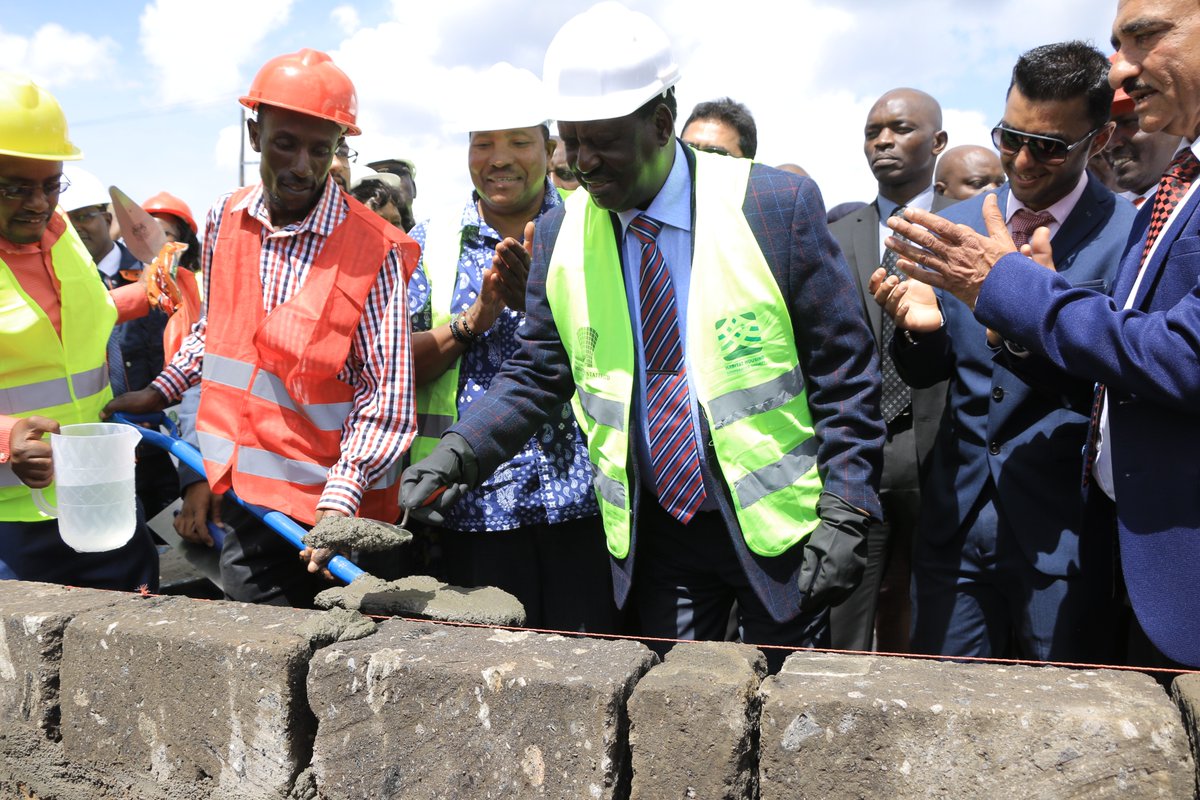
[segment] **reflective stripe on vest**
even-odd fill
[[[462,209],[456,213],[452,210],[433,217],[426,229],[425,246],[422,253],[422,262],[426,279],[430,287],[431,329],[448,324],[452,317],[451,308],[458,281],[458,269],[462,246]],[[416,389],[414,398],[417,411],[417,435],[410,450],[410,459],[414,462],[430,454],[441,437],[457,420],[457,399],[461,361],[458,356],[441,375]]]
[[[298,404],[291,398],[282,379],[263,368],[255,372],[255,365],[216,355],[205,357],[203,364],[203,379],[242,390],[249,389],[251,395],[304,415],[320,431],[339,432],[353,406],[352,402],[313,404]]]
[[[752,162],[697,152],[695,179],[696,219],[686,327],[688,375],[710,427],[713,448],[731,495],[746,546],[761,556],[777,556],[805,538],[818,524],[815,505],[822,488],[816,461],[817,446],[788,307],[741,210]],[[571,197],[548,268],[547,295],[563,344],[570,358],[577,389],[577,416],[589,439],[589,453],[598,474],[595,481],[610,552],[618,558],[628,555],[630,525],[627,428],[633,387],[634,351],[620,259],[610,213],[595,206],[584,192]]]
[[[107,342],[117,314],[91,258],[74,229],[60,216],[66,228],[50,249],[52,268],[59,284],[62,322],[60,336],[41,307],[22,288],[11,269],[0,259],[0,414],[22,417],[36,414],[57,420],[61,425],[97,421],[101,410],[111,397],[106,359]],[[34,505],[28,488],[17,479],[9,464],[0,465],[0,521],[37,521],[46,519]],[[56,503],[52,488],[46,497]]]
[[[236,448],[239,471],[249,475],[308,486],[323,487],[328,479],[328,469],[312,463],[284,457],[263,449],[244,446]],[[198,439],[203,457],[207,461],[220,464],[227,464],[234,453],[235,445],[232,441],[210,433],[198,432]],[[400,472],[398,464],[388,470],[369,488],[374,489],[388,488],[396,483]]]

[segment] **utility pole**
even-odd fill
[[[245,107],[239,104],[239,125],[238,129],[239,141],[239,168],[238,187],[246,186],[245,175],[245,132],[246,126]]]

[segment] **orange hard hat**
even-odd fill
[[[1110,112],[1110,116],[1118,116],[1126,114],[1133,111],[1135,103],[1122,86],[1115,89],[1113,101]],[[1109,56],[1110,63],[1115,63],[1116,57],[1115,53]]]
[[[179,198],[167,192],[163,191],[146,200],[142,205],[143,210],[151,214],[167,214],[174,215],[187,224],[193,233],[198,233],[198,227],[187,204]]]
[[[239,98],[241,104],[253,110],[261,103],[332,121],[344,127],[346,135],[359,135],[362,131],[356,126],[357,98],[353,84],[345,73],[335,65],[329,55],[323,52],[307,48],[294,53],[278,56],[268,61],[257,73],[247,94]]]

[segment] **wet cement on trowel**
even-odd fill
[[[408,544],[412,538],[412,534],[403,528],[380,521],[355,517],[334,516],[325,516],[303,538],[304,544],[310,547],[336,550],[347,552],[353,549],[365,552],[379,552],[395,549]]]
[[[526,618],[523,606],[514,596],[495,587],[466,588],[449,585],[429,576],[412,576],[388,582],[369,574],[362,574],[347,586],[326,590],[317,595],[314,602],[317,607],[354,609],[365,614],[420,617],[432,620],[503,626],[523,626]]]

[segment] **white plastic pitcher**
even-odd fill
[[[135,469],[135,448],[142,437],[132,426],[114,423],[83,423],[63,426],[60,433],[50,435],[54,470],[57,507],[50,504],[39,489],[32,490],[32,498],[42,512],[59,520],[58,528],[63,541],[77,552],[98,552],[118,549],[130,540],[136,528]]]

